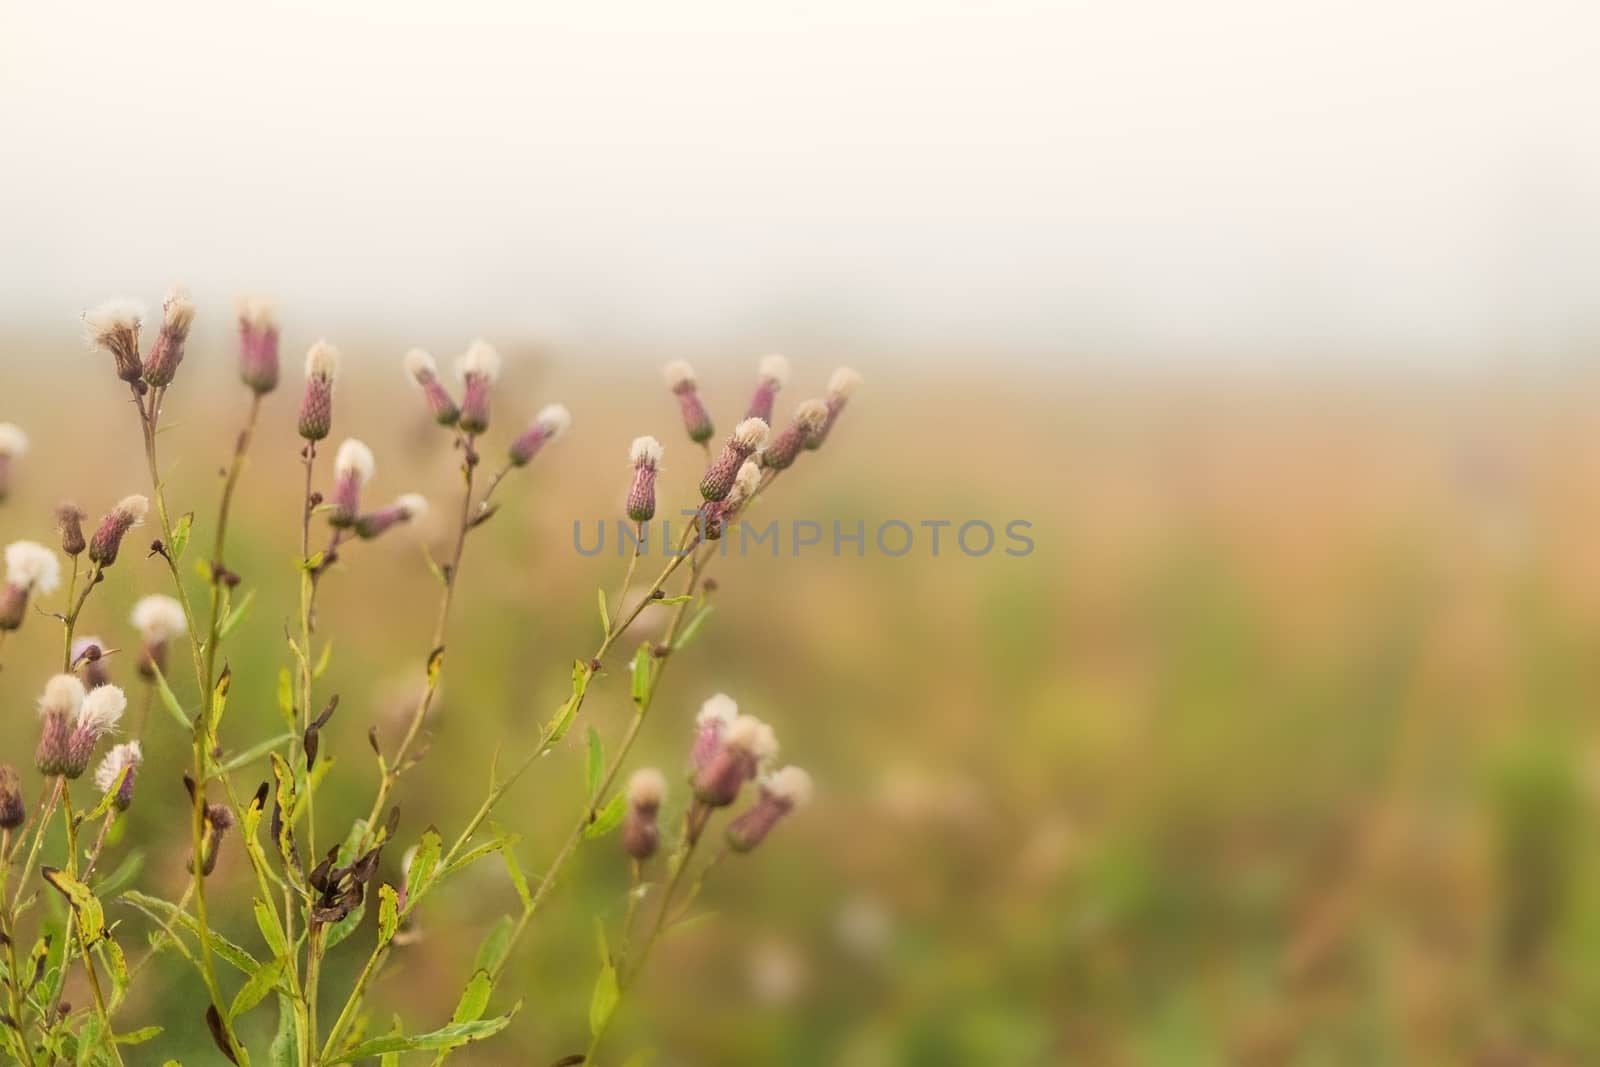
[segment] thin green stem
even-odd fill
[[[81,923],[74,923],[75,913],[69,911],[68,922],[73,929],[90,989],[95,1013],[101,1025],[98,1041],[105,1043],[110,1050],[113,1061],[120,1066],[123,1062],[115,1040],[115,1034],[87,937]],[[67,874],[78,879],[77,864],[78,846],[77,823],[72,804],[70,787],[62,790],[62,805],[68,845]],[[64,958],[61,971],[63,981],[69,960]],[[94,1045],[88,1051],[94,1052]]]

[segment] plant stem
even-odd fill
[[[91,992],[95,1013],[101,1024],[99,1039],[109,1047],[113,1061],[120,1066],[123,1062],[115,1040],[115,1034],[99,980],[87,936],[81,924],[75,922],[75,910],[69,908],[68,923],[70,928],[74,928],[80,955]],[[77,822],[72,805],[70,788],[63,788],[62,793],[62,806],[68,845],[67,874],[77,880],[77,857],[78,853]],[[63,982],[69,960],[64,958],[59,982]],[[94,1052],[94,1045],[88,1051]]]
[[[217,524],[211,557],[211,578],[210,607],[205,652],[205,691],[209,692],[215,677],[216,656],[220,642],[219,631],[223,620],[221,616],[226,571],[224,554],[233,498],[258,421],[261,405],[261,394],[252,390],[250,404],[244,426],[237,437],[232,459],[225,478],[218,510]]]

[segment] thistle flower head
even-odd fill
[[[812,433],[819,429],[826,420],[828,413],[828,407],[825,401],[813,398],[802,402],[795,410],[794,423],[808,433]]]
[[[6,584],[27,593],[37,592],[47,594],[51,592],[60,584],[60,563],[58,558],[51,550],[40,544],[30,541],[17,541],[8,545],[4,552],[6,571]]]
[[[757,451],[766,443],[769,433],[768,423],[760,418],[747,418],[737,425],[730,440],[739,450],[747,454]]]
[[[93,778],[96,788],[103,794],[120,783],[113,804],[118,811],[126,811],[131,804],[136,773],[142,762],[142,750],[139,742],[135,740],[117,745],[110,749],[97,767]]]
[[[459,419],[459,408],[439,378],[437,364],[433,356],[418,347],[407,352],[404,358],[404,365],[407,375],[420,389],[436,422],[446,426],[454,425]]]
[[[16,770],[10,765],[0,765],[0,829],[8,831],[16,830],[26,822],[27,816],[26,802],[23,798],[19,779]]]
[[[74,639],[70,652],[71,662],[75,668],[81,666],[83,682],[87,689],[91,689],[108,684],[111,680],[104,651],[105,643],[99,636],[86,635]]]
[[[775,470],[785,469],[792,465],[801,450],[823,427],[828,417],[829,411],[827,404],[821,400],[810,399],[797,406],[793,422],[772,440],[762,455],[762,465]]]
[[[509,457],[514,466],[524,466],[533,458],[544,444],[563,435],[571,425],[571,413],[564,404],[552,403],[540,408],[528,430],[513,441],[509,449]]]
[[[779,750],[776,734],[772,727],[754,716],[740,715],[728,728],[724,742],[725,747],[746,753],[758,763],[764,763],[774,758]]]
[[[534,424],[543,428],[550,439],[562,436],[570,427],[573,418],[568,408],[564,404],[552,403],[543,406],[534,417]]]
[[[76,722],[86,696],[85,686],[75,675],[64,673],[53,676],[47,683],[38,704],[40,716],[47,718],[54,715],[60,715],[69,723]]]
[[[659,441],[652,436],[641,436],[634,439],[630,447],[630,462],[635,468],[646,467],[654,468],[658,466],[663,453],[662,447]]]
[[[852,368],[842,367],[835,370],[830,377],[827,391],[830,397],[838,397],[842,399],[849,399],[860,387],[864,381],[861,375]]]
[[[667,786],[666,778],[661,771],[655,768],[642,768],[631,774],[627,788],[628,803],[631,807],[645,811],[655,811],[659,808],[666,794]]]
[[[373,475],[375,468],[375,458],[370,448],[359,439],[350,438],[343,441],[335,457],[335,473],[338,478],[353,478],[360,484],[364,485]]]
[[[60,534],[62,551],[71,558],[83,552],[87,545],[82,528],[82,523],[86,515],[76,504],[69,501],[58,505],[54,514],[58,530]]]
[[[697,725],[702,728],[713,727],[724,729],[731,725],[739,716],[737,703],[732,697],[724,693],[718,693],[707,699],[703,704],[696,718]]]
[[[184,355],[184,349],[195,314],[195,307],[186,288],[175,284],[169,291],[163,302],[161,327],[157,339],[144,363],[143,378],[149,385],[159,387],[171,384]]]
[[[239,296],[236,301],[236,309],[241,328],[260,333],[277,333],[279,326],[275,304],[268,298],[257,295]]]
[[[777,393],[786,386],[790,376],[790,367],[787,359],[779,355],[768,355],[760,361],[757,386],[747,412],[748,418],[759,418],[768,423],[772,420],[773,405]]]
[[[486,341],[476,338],[456,361],[455,368],[459,378],[465,385],[475,378],[481,379],[492,385],[498,381],[503,367],[503,361],[499,351]]]
[[[25,432],[16,424],[9,422],[0,422],[0,458],[14,459],[22,457],[26,452],[29,444],[29,440]]]
[[[367,541],[375,538],[397,524],[419,520],[426,516],[428,509],[428,501],[418,493],[402,494],[390,505],[359,517],[354,524],[356,534]]]
[[[697,443],[702,443],[710,439],[714,431],[713,423],[698,394],[697,381],[693,368],[686,362],[680,360],[669,363],[663,370],[663,375],[671,391],[677,396],[685,428],[691,440]]]
[[[665,381],[669,388],[675,393],[685,389],[692,390],[697,388],[697,379],[694,369],[687,361],[675,360],[665,365],[662,372]]]
[[[761,380],[775,383],[780,388],[787,386],[791,375],[791,367],[790,362],[785,356],[777,354],[770,354],[765,356],[760,360],[758,373]]]
[[[88,544],[89,559],[103,568],[112,565],[117,557],[123,537],[132,528],[141,524],[147,515],[149,507],[148,497],[135,494],[124,498],[105,516]]]
[[[240,297],[236,303],[240,338],[240,374],[243,381],[254,393],[261,395],[275,390],[279,380],[279,328],[275,308],[271,301],[262,296]]]
[[[802,768],[795,766],[785,766],[766,777],[761,784],[761,791],[792,809],[798,809],[807,806],[814,797],[814,784],[811,775]]]
[[[414,493],[407,493],[400,496],[395,502],[394,506],[403,512],[407,521],[418,521],[427,515],[429,506],[426,498],[420,494]]]
[[[126,696],[120,687],[113,685],[105,685],[90,691],[83,697],[76,728],[88,733],[96,739],[115,730],[127,707]]]
[[[697,800],[710,807],[723,807],[733,803],[746,781],[755,778],[762,765],[774,757],[778,749],[776,735],[769,726],[752,716],[740,715],[724,729],[720,743],[699,768],[692,783]]]
[[[754,459],[747,459],[741,465],[735,476],[734,485],[727,499],[728,507],[732,509],[749,499],[759,485],[762,475],[761,467]]]
[[[143,370],[139,349],[139,335],[145,315],[145,307],[137,301],[119,298],[108,301],[85,313],[83,318],[85,337],[90,346],[110,353],[113,357],[118,377],[131,384],[139,381]]]
[[[403,358],[403,363],[407,376],[419,385],[431,378],[437,378],[438,368],[435,358],[428,352],[420,348],[413,348],[406,352]]]
[[[299,417],[298,431],[301,437],[309,441],[319,441],[326,438],[331,429],[333,395],[340,361],[339,351],[327,342],[319,340],[308,350],[305,361],[306,380]]]
[[[728,823],[726,839],[730,849],[740,853],[749,852],[760,844],[771,831],[785,816],[810,802],[813,792],[813,784],[810,775],[799,767],[786,767],[764,778],[759,784],[757,803]]]
[[[707,469],[700,485],[701,496],[708,501],[724,501],[731,491],[741,465],[766,443],[768,435],[768,423],[759,418],[747,418],[739,423],[726,442],[720,455]]]
[[[163,643],[187,633],[187,623],[182,606],[174,597],[156,594],[143,597],[134,605],[130,620],[146,642]]]
[[[661,445],[654,437],[642,436],[634,440],[630,448],[630,461],[634,467],[634,478],[627,498],[626,509],[629,518],[636,522],[647,522],[654,516],[656,508],[655,489],[657,472],[662,453]]]
[[[666,792],[666,780],[660,771],[653,768],[645,768],[634,772],[628,783],[627,792],[628,810],[622,833],[623,850],[638,863],[652,858],[659,846],[659,834],[658,813]]]
[[[846,406],[849,399],[863,383],[862,375],[850,368],[842,367],[835,370],[830,378],[826,398],[827,414],[821,425],[811,432],[806,442],[806,448],[814,450],[820,448],[825,441],[838,417]]]
[[[305,361],[305,374],[308,379],[319,379],[331,382],[337,378],[341,359],[339,350],[324,340],[319,340],[308,349]]]

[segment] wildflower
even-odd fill
[[[258,395],[269,393],[277,387],[280,375],[279,362],[279,328],[274,307],[270,300],[260,297],[241,297],[237,303],[240,344],[240,376],[245,385]]]
[[[94,773],[94,784],[102,795],[117,785],[117,791],[113,803],[117,811],[126,811],[131,804],[136,773],[142,761],[142,749],[139,741],[135,740],[114,746],[103,758]]]
[[[27,811],[17,772],[11,765],[0,765],[0,830],[9,831],[19,829],[27,820]]]
[[[489,399],[492,388],[499,378],[503,361],[497,350],[483,340],[475,340],[456,362],[456,370],[464,385],[459,422],[461,429],[472,434],[483,433],[489,426]]]
[[[68,763],[70,737],[86,696],[83,684],[74,674],[59,674],[50,679],[39,702],[39,711],[42,721],[41,736],[36,752],[36,767],[41,774],[51,776],[62,775]]]
[[[735,801],[744,782],[755,777],[761,765],[776,756],[778,749],[777,739],[771,727],[751,716],[741,715],[728,726],[724,737],[711,757],[695,776],[693,786],[696,799],[709,807],[724,807]]]
[[[103,568],[109,567],[116,561],[123,537],[132,528],[142,523],[148,513],[149,501],[145,496],[136,494],[122,499],[103,519],[88,545],[88,558]]]
[[[697,733],[691,752],[691,765],[697,771],[704,768],[720,746],[723,735],[738,717],[737,703],[728,694],[718,693],[704,702],[696,719]]]
[[[826,397],[828,412],[827,417],[819,429],[806,441],[806,448],[813,450],[820,448],[829,434],[835,422],[844,409],[850,397],[863,383],[862,375],[850,368],[838,368],[833,373],[830,379]]]
[[[628,495],[626,505],[628,517],[636,522],[647,522],[654,516],[656,507],[655,492],[657,470],[662,454],[662,445],[652,436],[641,436],[634,440],[630,449],[630,459],[634,468],[634,479]]]
[[[746,853],[757,847],[783,817],[809,803],[814,791],[811,776],[801,768],[790,766],[779,770],[762,780],[758,788],[758,798],[755,804],[730,822],[726,831],[726,839],[730,848],[737,852]]]
[[[71,662],[74,667],[82,663],[82,678],[87,690],[97,688],[110,682],[103,640],[96,636],[84,636],[75,639],[71,647]]]
[[[17,541],[7,546],[4,552],[6,570],[5,587],[0,592],[0,630],[17,630],[24,620],[30,595],[36,591],[47,594],[56,588],[60,579],[60,563],[56,556],[45,546],[29,541]]]
[[[184,349],[196,310],[187,290],[180,286],[174,286],[169,291],[163,303],[163,322],[155,342],[144,364],[143,373],[144,381],[154,387],[164,387],[171,383],[184,356]]]
[[[100,738],[114,731],[128,705],[123,690],[113,685],[106,685],[90,691],[82,699],[79,713],[67,743],[66,757],[60,773],[70,779],[76,779],[87,769]]]
[[[692,366],[684,361],[673,361],[664,368],[663,374],[670,389],[678,398],[685,428],[691,440],[697,443],[704,443],[713,435],[714,429],[712,421],[698,394],[697,380]]]
[[[339,529],[354,526],[359,515],[359,500],[360,490],[372,476],[375,468],[375,460],[369,447],[359,440],[351,438],[342,443],[335,457],[335,485],[332,497],[332,509],[328,519],[329,525]]]
[[[710,501],[704,504],[701,510],[699,520],[702,535],[706,540],[717,541],[723,536],[727,522],[751,497],[760,483],[762,475],[761,468],[755,459],[747,459],[740,467],[728,496],[720,501]]]
[[[174,598],[164,595],[148,595],[137,602],[131,616],[131,622],[140,632],[143,643],[139,663],[140,675],[152,680],[158,673],[165,670],[167,647],[170,641],[187,633],[187,621],[181,604]]]
[[[666,791],[666,779],[659,770],[651,768],[637,770],[630,778],[627,789],[628,813],[624,824],[622,838],[625,852],[635,860],[642,862],[652,857],[658,849],[659,841],[658,813]]]
[[[123,381],[142,389],[138,384],[144,371],[139,350],[139,335],[145,313],[144,306],[136,301],[115,298],[84,314],[85,336],[92,347],[103,349],[113,356],[117,376]]]
[[[339,369],[340,355],[338,349],[324,341],[318,341],[308,350],[305,362],[306,382],[299,417],[299,433],[302,438],[313,442],[325,439],[330,431],[335,380]]]
[[[784,356],[774,354],[763,357],[759,364],[758,385],[746,414],[747,419],[758,418],[769,425],[772,420],[773,406],[776,395],[788,382],[790,375],[790,363]]]
[[[460,414],[459,408],[438,377],[437,363],[431,354],[421,349],[412,349],[404,356],[404,364],[407,375],[419,386],[436,421],[442,426],[451,426],[457,422]]]
[[[9,495],[11,469],[13,462],[25,455],[29,442],[26,433],[14,423],[6,422],[0,424],[0,502]]]
[[[514,440],[509,449],[509,456],[512,464],[519,467],[527,464],[544,444],[564,434],[571,424],[570,411],[562,404],[549,404],[540,409],[528,430]]]
[[[427,500],[419,494],[403,494],[393,503],[376,511],[360,516],[355,523],[355,532],[361,539],[368,540],[376,538],[396,524],[418,520],[426,515],[428,508]]]
[[[61,546],[63,553],[70,557],[75,557],[82,553],[87,546],[81,525],[86,515],[74,502],[64,502],[55,509],[56,524],[61,538]]]
[[[234,818],[230,809],[224,804],[207,804],[204,809],[203,823],[201,874],[208,877],[214,872],[220,853],[221,844],[226,833],[234,824]],[[187,869],[192,873],[194,868],[192,857]]]
[[[724,500],[731,490],[740,466],[765,444],[768,436],[768,423],[758,418],[747,418],[739,423],[727,440],[719,457],[708,468],[699,487],[704,499],[714,501]]]
[[[828,408],[824,400],[810,399],[797,406],[792,423],[768,445],[761,457],[763,466],[776,470],[785,469],[791,465],[809,439],[821,430],[828,417]]]

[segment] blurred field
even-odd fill
[[[1031,521],[1034,554],[969,559],[958,552],[728,559],[716,566],[718,610],[695,647],[673,662],[641,758],[679,768],[699,701],[722,689],[777,725],[788,759],[814,769],[821,799],[749,858],[722,867],[704,902],[715,919],[664,945],[614,1033],[613,1059],[652,1046],[661,1065],[944,1065],[1386,1063],[1576,1064],[1600,1060],[1600,872],[1595,864],[1600,620],[1600,381],[1576,369],[1555,380],[1002,378],[900,362],[862,366],[869,381],[823,452],[805,457],[768,505],[774,518]],[[570,662],[595,644],[594,588],[615,589],[622,561],[576,554],[570,525],[619,513],[630,438],[652,432],[667,444],[663,502],[688,499],[701,467],[653,370],[594,372],[613,354],[526,352],[511,361],[495,441],[550,399],[574,409],[575,430],[506,489],[506,509],[471,542],[432,753],[402,789],[403,838],[433,822],[450,834],[478,802],[496,748],[514,753],[564,693]],[[374,774],[365,739],[421,674],[435,593],[416,542],[443,536],[439,521],[353,552],[323,588],[321,627],[336,643],[327,689],[344,697],[325,746],[339,761],[320,819],[364,815]],[[46,360],[0,359],[0,418],[23,423],[35,441],[0,517],[2,537],[50,540],[49,507],[69,494],[94,513],[145,484],[135,422],[107,367],[63,341]],[[235,567],[261,597],[234,645],[235,688],[225,732],[239,748],[274,731],[273,690],[291,598],[299,470],[291,420],[300,378],[289,359],[244,485]],[[627,871],[612,839],[588,848],[519,956],[524,1011],[506,1037],[458,1055],[460,1062],[543,1064],[582,1048],[595,965],[591,914],[618,915]],[[397,346],[351,344],[334,431],[364,437],[379,455],[374,495],[418,489],[443,505],[455,487],[449,452],[400,383]],[[378,985],[377,1005],[444,1021],[484,929],[515,900],[499,866],[484,863],[475,886],[436,897],[423,932]],[[207,540],[221,463],[244,405],[223,337],[195,352],[169,402],[170,495]],[[118,855],[143,848],[147,889],[176,897],[184,880],[179,775],[187,741],[158,711],[146,734],[151,762]],[[581,730],[521,785],[503,813],[530,871],[540,870],[582,804]],[[37,618],[4,648],[4,758],[31,766],[34,698],[59,637]],[[192,979],[176,959],[126,1017],[191,1034],[190,1063],[210,1062]],[[87,611],[84,628],[132,648],[125,613],[135,597],[165,588],[157,565],[127,552]],[[706,395],[723,427],[743,405],[749,367],[703,366]],[[610,738],[627,719],[626,686],[613,673],[583,714]],[[798,354],[787,405],[820,389],[835,360]],[[245,871],[235,848],[218,876],[244,896]],[[360,958],[348,950],[324,985],[337,989]],[[236,912],[217,924],[248,941],[249,917]]]

